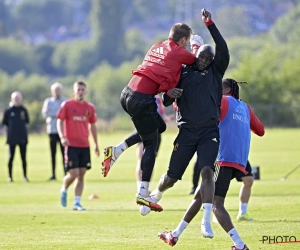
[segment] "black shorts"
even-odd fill
[[[71,147],[70,146],[65,148],[65,167],[66,171],[69,171],[70,169],[81,168],[86,168],[87,170],[91,168],[90,152],[90,148],[87,148]]]
[[[239,170],[235,168],[231,167],[221,167],[217,165],[216,164],[216,169],[214,178],[216,179],[215,186],[215,195],[218,196],[225,198],[229,188],[231,180],[234,178],[238,178],[237,179],[249,175],[246,175]]]
[[[174,148],[171,157],[167,174],[170,178],[174,179],[181,180],[182,177],[187,167],[195,152],[197,152],[198,160],[198,168],[201,169],[206,166],[211,167],[214,171],[215,167],[214,164],[218,153],[219,147],[219,130],[218,125],[214,125],[206,128],[180,128],[179,133],[173,144]]]
[[[137,131],[143,140],[151,140],[157,136],[157,134],[163,133],[166,129],[166,124],[158,113],[157,110],[157,106],[154,95],[144,94],[134,91],[127,86],[123,90],[120,97],[120,101],[123,108],[130,116],[132,120]]]
[[[250,164],[248,160],[247,163],[245,170],[249,173],[245,175],[243,172],[239,171],[239,173],[237,173],[235,177],[238,182],[242,182],[242,177],[251,176],[253,176],[252,171],[251,165]]]

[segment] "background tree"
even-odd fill
[[[97,56],[97,62],[106,61],[112,65],[119,65],[121,61],[120,56],[124,47],[124,33],[122,23],[122,0],[107,1],[105,0],[92,0],[92,6],[90,18],[91,19],[92,37],[92,43],[94,51]]]
[[[249,20],[246,14],[245,6],[241,5],[237,5],[233,7],[224,7],[217,10],[216,21],[217,25],[218,23],[218,28],[222,31],[222,35],[228,39],[228,38],[236,36],[241,37],[249,35],[250,31]]]
[[[125,60],[129,61],[132,60],[137,57],[142,57],[145,55],[147,46],[147,43],[144,38],[141,32],[137,29],[131,29],[127,31],[124,38],[124,42],[125,48],[123,51],[122,56]]]
[[[4,2],[5,1],[0,1],[0,37],[3,37],[8,35],[9,33],[8,26],[10,22],[10,18],[9,13],[7,7]]]
[[[41,0],[37,1],[33,0],[24,0],[17,4],[13,10],[14,17],[17,22],[18,28],[25,30],[30,33],[35,33],[42,32],[49,29],[51,26],[56,28],[63,25],[68,25],[71,23],[72,17],[71,9],[68,5],[67,1],[61,0]]]
[[[282,43],[286,43],[299,44],[300,36],[300,5],[298,2],[298,4],[295,8],[285,15],[279,18],[278,19],[273,26],[270,31],[270,37],[276,46],[277,45]]]

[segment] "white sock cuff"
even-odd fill
[[[212,203],[203,203],[202,206],[203,209],[212,211]]]
[[[181,221],[178,225],[176,229],[172,232],[172,236],[175,237],[179,237],[184,230],[188,225],[189,223],[183,220],[181,220]]]
[[[244,203],[240,202],[239,210],[239,214],[243,214],[247,213],[248,203]]]
[[[234,245],[238,248],[242,249],[244,247],[244,243],[240,237],[236,229],[234,228],[232,228],[228,233],[228,235],[234,243]]]
[[[116,146],[116,147],[121,149],[126,150],[128,147],[125,141],[123,141]]]
[[[80,203],[81,201],[81,196],[75,196],[75,203]]]

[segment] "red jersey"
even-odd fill
[[[133,75],[141,77],[133,77],[128,86],[135,91],[146,94],[151,94],[155,95],[161,92],[166,92],[171,89],[175,88],[180,78],[181,69],[183,64],[191,65],[195,60],[195,55],[191,53],[186,49],[181,47],[173,40],[169,38],[168,40],[153,45],[147,53],[141,65],[139,65],[137,69],[132,71]]]
[[[264,127],[264,125],[258,118],[254,113],[252,109],[251,109],[249,105],[247,105],[249,110],[250,118],[250,127],[251,131],[259,136],[263,136],[265,132]],[[223,95],[222,98],[221,104],[220,121],[222,121],[225,117],[228,111],[229,102],[227,97]],[[241,171],[246,174],[245,167],[237,163],[233,162],[224,162],[218,161],[219,166],[222,166],[233,167],[240,170]]]
[[[75,147],[84,148],[89,147],[89,139],[88,141],[89,133],[89,124],[95,123],[97,119],[95,108],[91,103],[85,101],[81,103],[73,99],[69,99],[61,104],[60,109],[56,117],[64,121],[64,125],[65,135],[69,142],[71,146]]]

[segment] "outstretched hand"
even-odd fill
[[[206,10],[207,9],[203,9],[201,10],[202,16],[202,18],[203,22],[207,22],[211,21],[211,13]]]

